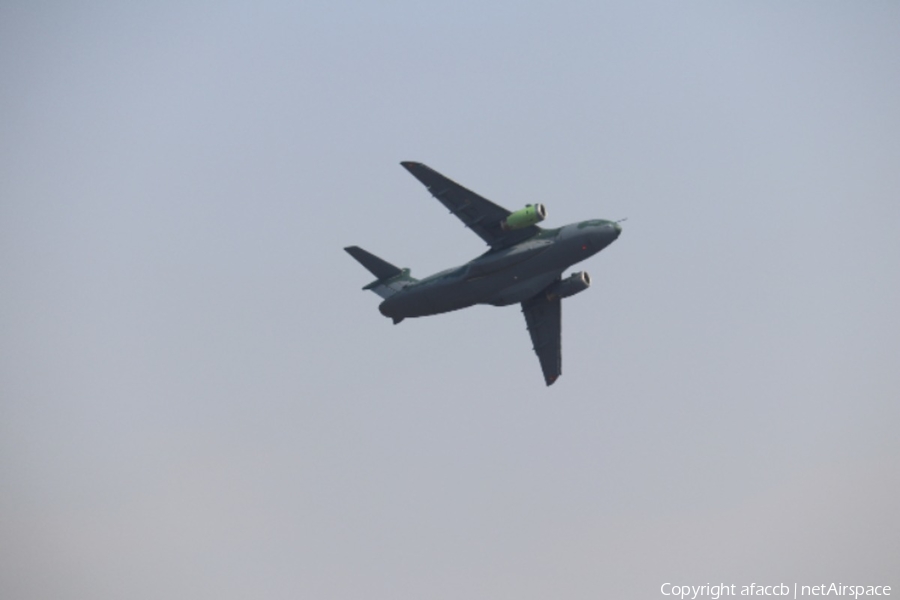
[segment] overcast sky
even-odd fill
[[[0,596],[7,599],[468,598],[660,598],[660,584],[761,583],[900,585],[900,235],[900,5],[894,2],[371,2],[11,2],[0,6]],[[378,297],[360,290],[372,277],[341,249],[357,244],[420,277],[465,262],[487,249],[397,163],[419,160],[508,209],[542,201],[551,228],[587,218],[628,219],[618,241],[583,265],[594,278],[591,289],[563,303],[563,377],[546,389],[519,308],[482,307],[393,325],[377,312]]]

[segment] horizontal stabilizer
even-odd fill
[[[356,246],[343,248],[355,259],[380,280],[386,280],[402,273],[401,269],[366,251]]]
[[[408,268],[401,269],[366,251],[356,246],[344,248],[347,252],[368,270],[378,278],[363,288],[365,290],[370,290],[383,298],[387,298],[401,291],[406,287],[418,281],[411,276]]]

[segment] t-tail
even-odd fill
[[[377,279],[361,289],[372,291],[384,299],[394,295],[406,287],[418,281],[410,276],[410,270],[406,268],[401,269],[366,251],[356,246],[351,246],[343,249],[374,275]]]

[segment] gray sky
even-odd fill
[[[692,3],[426,3],[10,2],[0,7],[0,596],[13,599],[378,598],[658,598],[660,583],[830,583],[900,586],[900,440],[900,316],[900,6],[892,2]],[[546,203],[551,227],[589,218],[629,218],[619,241],[584,265],[595,279],[590,291],[564,302],[564,377],[546,389],[519,310],[482,307],[394,326],[377,312],[378,297],[359,290],[371,277],[340,249],[355,243],[421,276],[473,258],[485,248],[397,164],[420,160],[503,206]]]

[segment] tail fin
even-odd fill
[[[410,276],[410,270],[406,268],[401,269],[366,251],[356,246],[351,246],[343,249],[374,275],[378,279],[362,288],[366,290],[371,290],[383,298],[387,298],[397,293],[407,286],[418,281]]]

